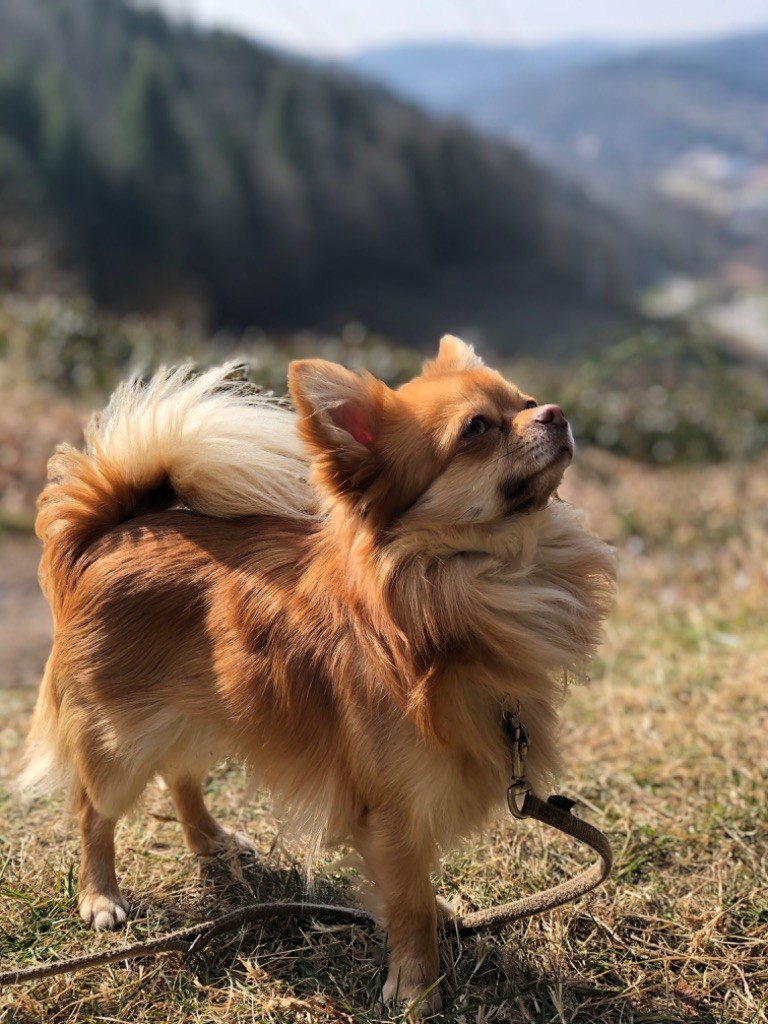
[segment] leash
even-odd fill
[[[464,935],[487,929],[496,929],[555,908],[580,897],[595,888],[607,878],[612,866],[612,852],[607,838],[601,831],[570,813],[576,802],[560,795],[551,795],[546,802],[535,796],[525,776],[525,757],[528,747],[528,737],[517,713],[505,712],[503,716],[504,729],[511,751],[513,778],[507,792],[509,810],[515,818],[537,820],[568,835],[597,852],[600,860],[574,877],[547,889],[489,909],[451,918],[442,923],[444,930]],[[42,965],[0,973],[0,987],[80,971],[105,964],[173,951],[188,957],[203,950],[214,937],[240,927],[270,920],[318,920],[330,923],[377,924],[372,916],[361,909],[325,904],[303,903],[269,903],[249,905],[214,919],[169,933],[161,937]]]
[[[576,876],[549,888],[504,904],[449,920],[446,924],[455,926],[460,933],[470,933],[481,929],[496,928],[548,911],[578,898],[594,889],[608,877],[612,867],[612,851],[607,838],[600,830],[570,813],[577,802],[561,795],[552,795],[545,801],[535,796],[525,774],[525,758],[528,748],[528,737],[517,713],[503,712],[503,726],[511,752],[513,778],[507,792],[507,802],[511,814],[518,819],[532,818],[568,835],[597,852],[600,859]]]

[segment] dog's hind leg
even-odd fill
[[[94,807],[87,795],[82,792],[79,816],[82,846],[78,901],[81,918],[98,930],[115,929],[125,922],[129,906],[120,893],[115,872],[115,858],[114,835],[116,820],[102,816]]]
[[[154,773],[154,767],[148,759],[137,758],[127,735],[123,745],[123,757],[105,755],[103,748],[109,735],[108,723],[91,718],[85,727],[73,716],[76,728],[71,728],[70,733],[75,751],[74,759],[78,782],[74,796],[78,807],[81,837],[81,864],[79,886],[79,906],[81,918],[100,930],[115,928],[125,922],[129,906],[120,893],[115,874],[115,850],[114,835],[117,822],[137,801]]]
[[[206,855],[213,854],[226,845],[228,833],[211,815],[204,802],[201,779],[188,775],[162,775],[171,796],[187,847],[193,854]]]
[[[171,796],[187,847],[193,853],[199,855],[212,855],[233,844],[244,850],[255,852],[255,848],[246,837],[223,828],[210,813],[204,802],[201,779],[190,774],[171,775],[163,773],[163,777]]]

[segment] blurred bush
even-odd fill
[[[13,296],[0,299],[0,382],[14,387],[28,387],[54,395],[85,399],[90,404],[100,403],[117,384],[128,375],[150,373],[160,365],[185,363],[202,364],[236,358],[248,364],[249,379],[263,388],[284,392],[288,362],[293,358],[316,357],[341,362],[353,369],[366,369],[393,386],[417,373],[422,359],[415,351],[395,346],[381,336],[369,334],[362,324],[351,322],[336,337],[306,331],[279,338],[254,329],[240,334],[218,333],[208,338],[194,328],[183,328],[172,320],[113,315],[102,312],[86,298],[71,300],[51,297],[33,301]]]
[[[732,359],[711,340],[647,331],[589,358],[555,365],[523,361],[502,367],[507,376],[542,401],[556,401],[565,408],[578,444],[594,445],[622,456],[658,464],[746,459],[757,455],[768,446],[768,376],[765,371]],[[8,297],[0,302],[0,365],[6,386],[26,386],[52,395],[84,398],[94,406],[129,372],[147,373],[161,363],[206,363],[234,357],[248,362],[250,379],[262,387],[284,393],[287,364],[293,358],[311,356],[341,362],[353,369],[366,369],[393,386],[417,373],[423,356],[413,350],[397,347],[382,337],[368,334],[362,324],[351,323],[336,337],[305,332],[280,338],[253,331],[238,336],[219,334],[211,338],[168,321],[104,315],[88,302],[50,299],[33,302]]]
[[[100,312],[87,300],[66,300],[50,297],[36,301],[11,297],[0,300],[0,357],[7,382],[15,386],[29,384],[40,390],[58,394],[104,394],[129,372],[154,367],[159,361],[179,361],[200,353],[200,339],[170,322],[107,315]]]
[[[594,445],[625,457],[661,464],[753,458],[768,446],[768,375],[764,369],[732,359],[713,339],[647,330],[593,356],[562,367],[520,366],[514,368],[522,383],[541,400],[559,402],[568,415],[577,443]]]

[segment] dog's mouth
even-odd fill
[[[570,432],[548,457],[545,463],[537,467],[524,476],[517,474],[510,477],[501,484],[501,494],[504,504],[504,516],[510,516],[524,514],[536,511],[544,507],[561,482],[563,474],[574,456],[574,445]]]

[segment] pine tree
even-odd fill
[[[138,45],[135,50],[132,65],[118,109],[118,162],[126,183],[136,191],[144,204],[154,229],[156,243],[180,257],[189,240],[194,221],[194,178],[189,148],[182,132],[172,98],[172,91],[156,53],[148,45]]]

